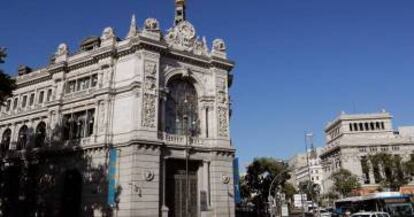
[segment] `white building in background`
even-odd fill
[[[318,184],[321,188],[321,193],[324,193],[323,184],[322,186],[324,180],[322,167],[321,162],[319,157],[322,151],[322,148],[318,148],[314,149],[309,149],[308,153],[301,153],[296,155],[289,160],[289,165],[292,169],[291,177],[290,181],[297,189],[300,183],[309,180],[316,184]]]
[[[95,216],[150,217],[222,217],[234,216],[234,200],[229,191],[233,189],[233,161],[235,149],[231,143],[229,123],[230,106],[229,91],[232,81],[233,62],[227,58],[226,45],[222,39],[213,40],[211,48],[204,37],[200,38],[192,24],[185,19],[185,0],[176,0],[176,18],[173,27],[165,32],[161,31],[159,23],[155,18],[148,18],[142,27],[137,27],[134,16],[131,22],[129,31],[122,40],[111,27],[105,28],[100,37],[90,37],[82,42],[80,48],[70,53],[68,46],[62,43],[47,66],[32,71],[29,67],[21,67],[16,78],[18,87],[6,104],[0,108],[0,131],[2,164],[10,177],[2,184],[9,191],[0,191],[0,197],[7,197],[13,207],[3,208],[7,216]],[[189,154],[189,161],[186,165],[186,158]],[[27,176],[28,180],[19,177]]]
[[[363,193],[367,193],[375,191],[378,187],[382,175],[378,168],[369,162],[368,156],[378,153],[387,153],[400,156],[404,160],[409,160],[414,150],[414,127],[400,127],[396,130],[393,128],[392,117],[390,113],[384,111],[379,113],[361,114],[347,114],[343,113],[334,120],[328,124],[325,130],[326,138],[326,145],[321,156],[323,171],[327,181],[324,181],[324,188],[329,190],[332,186],[332,181],[328,178],[333,173],[342,168],[346,169],[358,176],[363,187]],[[406,190],[411,191],[408,187]]]

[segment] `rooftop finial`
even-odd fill
[[[181,22],[186,20],[186,7],[185,0],[174,0],[176,1],[175,18],[175,23],[176,25],[180,23]]]
[[[131,20],[130,28],[126,38],[128,39],[133,37],[137,35],[138,31],[136,23],[136,19],[134,14],[133,13]]]

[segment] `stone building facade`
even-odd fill
[[[62,42],[47,67],[35,70],[22,66],[16,79],[18,86],[13,95],[0,109],[1,169],[4,178],[0,178],[8,190],[1,193],[2,211],[10,216],[62,216],[187,217],[215,217],[234,216],[233,181],[233,161],[235,150],[231,143],[229,126],[230,106],[229,90],[232,80],[233,62],[227,58],[225,42],[220,39],[214,40],[210,49],[205,38],[199,38],[192,24],[185,19],[185,1],[176,0],[176,24],[166,32],[162,32],[158,21],[151,17],[139,29],[133,16],[129,31],[124,39],[120,39],[111,27],[104,28],[101,37],[89,37],[82,42],[78,51],[71,53],[67,45]]]
[[[292,169],[291,178],[289,181],[298,189],[300,182],[304,182],[309,180],[316,184],[320,186],[321,193],[324,193],[322,183],[324,179],[322,167],[320,157],[322,150],[321,148],[309,149],[307,153],[301,153],[297,154],[289,160],[289,165]]]
[[[379,176],[385,176],[381,173],[379,168],[375,168],[369,161],[369,156],[379,153],[385,153],[401,157],[403,161],[411,159],[414,149],[414,127],[401,127],[396,130],[393,129],[392,117],[390,113],[383,111],[379,113],[361,114],[347,114],[343,113],[333,121],[328,124],[325,130],[326,136],[326,144],[325,148],[320,156],[325,177],[324,184],[324,189],[330,189],[333,183],[329,178],[332,174],[342,168],[349,170],[359,178],[363,192],[368,193],[372,191],[376,191],[380,185]],[[374,172],[380,175],[374,175]]]

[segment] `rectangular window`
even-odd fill
[[[18,98],[15,98],[14,101],[13,106],[13,110],[17,109],[18,102]]]
[[[27,95],[26,95],[24,96],[23,97],[22,104],[22,108],[25,108],[27,103]]]
[[[89,89],[90,85],[90,78],[88,77],[84,79],[84,89]]]
[[[30,106],[32,106],[34,102],[34,99],[35,95],[33,92],[30,96],[29,103]]]
[[[50,88],[47,93],[47,100],[48,102],[51,101],[52,94],[52,90]]]
[[[76,83],[76,81],[70,81],[68,83],[67,82],[66,93],[71,93],[75,91]]]
[[[91,83],[91,87],[95,87],[96,86],[98,82],[98,78],[97,74],[93,74],[95,75],[92,75]]]
[[[8,100],[6,106],[6,111],[10,111],[11,105],[11,100]]]
[[[40,104],[43,103],[44,97],[44,91],[41,91],[39,95],[38,103]]]
[[[78,139],[88,137],[92,135],[94,131],[94,117],[95,111],[94,109],[90,109],[90,110],[78,112],[72,114],[68,114],[64,115],[62,123],[63,129],[63,135],[62,135],[64,140],[73,139]]]
[[[87,137],[91,136],[94,132],[94,123],[95,109],[92,109],[87,111],[87,130],[86,128],[87,132],[86,135]]]
[[[77,86],[76,91],[80,91],[83,85],[83,80],[81,79],[80,78],[77,82]]]

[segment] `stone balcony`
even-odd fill
[[[64,95],[64,99],[67,100],[69,100],[77,98],[82,98],[86,96],[88,96],[96,92],[98,88],[97,87],[94,87],[84,90],[74,92],[70,93]]]
[[[181,145],[186,146],[184,145],[199,146],[206,146],[208,141],[206,139],[197,137],[189,137],[185,135],[170,134],[165,132],[159,132],[158,134],[158,138],[166,144],[169,145]]]

